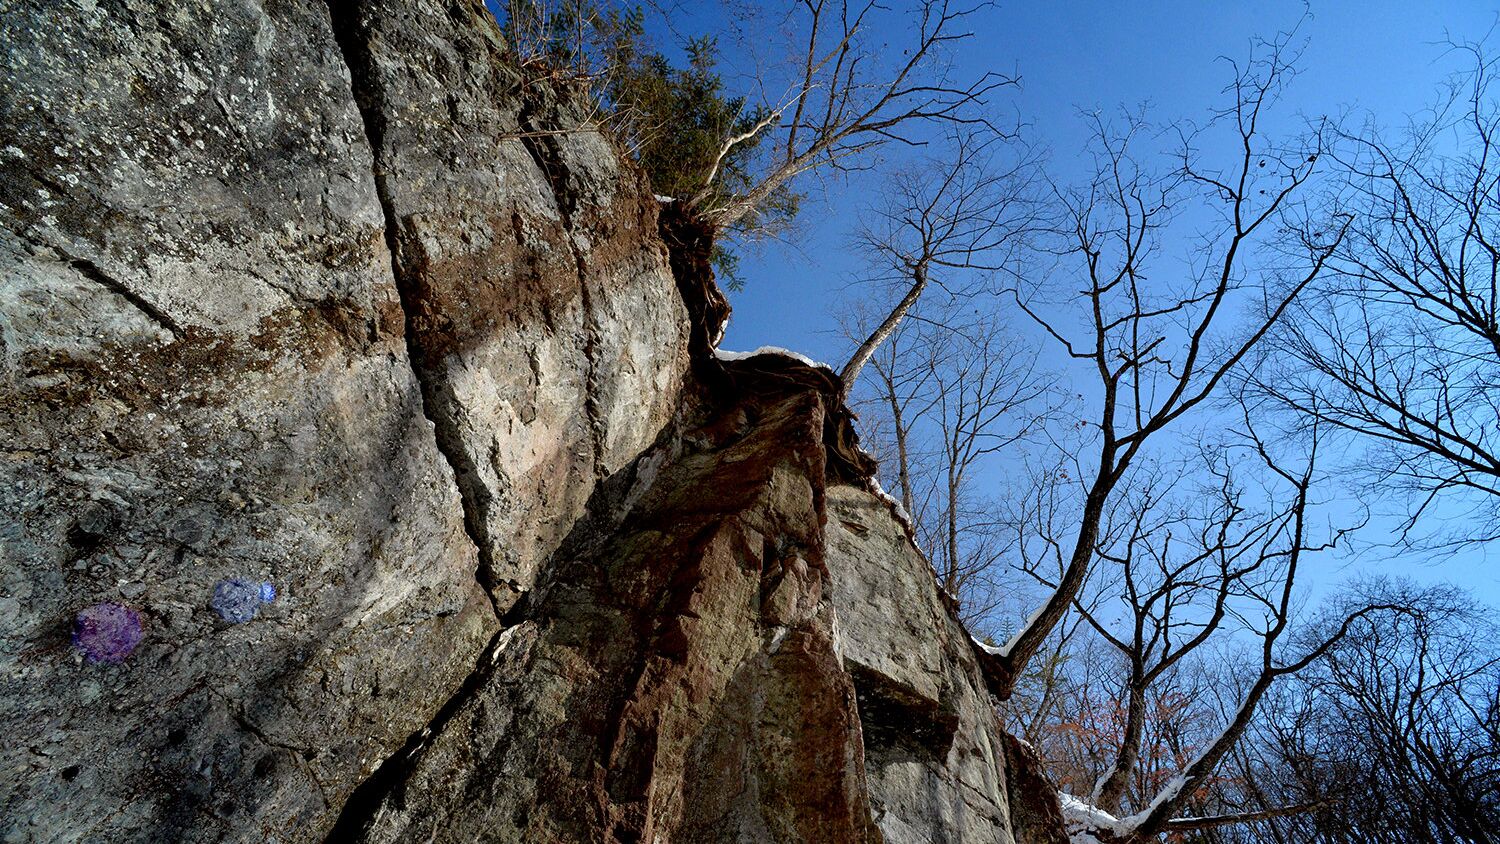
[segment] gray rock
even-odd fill
[[[308,840],[328,825],[349,792],[462,682],[497,623],[475,577],[477,553],[465,533],[453,474],[436,447],[407,353],[369,149],[323,3],[148,3],[11,5],[0,16],[8,68],[0,93],[0,376],[0,593],[17,598],[17,611],[0,616],[0,719],[12,739],[0,747],[0,829],[27,841]],[[146,584],[145,638],[120,666],[84,663],[68,643],[74,613],[116,596],[117,568]],[[207,605],[215,580],[252,569],[289,584],[298,600],[254,625],[223,629]],[[115,517],[95,517],[108,500]]]
[[[1005,737],[986,691],[965,632],[943,600],[927,561],[918,553],[883,499],[847,485],[828,489],[828,566],[832,576],[832,600],[837,612],[839,649],[858,692],[871,803],[887,844],[925,844],[929,842],[1012,842],[1005,772]]]
[[[470,531],[479,545],[483,575],[502,614],[534,583],[539,565],[556,549],[583,511],[597,481],[629,463],[656,437],[673,413],[687,367],[687,317],[657,232],[657,204],[639,171],[619,165],[612,148],[589,121],[591,109],[546,85],[527,82],[507,61],[497,28],[483,8],[417,0],[397,4],[361,1],[335,5],[335,21],[372,140],[395,257],[395,270],[411,328],[409,340],[442,448],[456,468]]]
[[[523,608],[524,620],[503,632],[486,671],[431,736],[394,761],[390,780],[348,805],[337,833],[340,840],[461,842],[493,841],[871,842],[881,840],[870,816],[854,691],[835,654],[833,608],[826,595],[820,515],[824,466],[821,398],[811,391],[762,398],[754,388],[734,404],[758,421],[749,431],[725,424],[722,405],[686,409],[684,425],[604,485]]]

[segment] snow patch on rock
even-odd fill
[[[773,355],[792,359],[810,367],[823,369],[834,373],[833,368],[828,364],[814,360],[804,355],[784,348],[772,346],[761,346],[753,351],[741,352],[726,350],[716,348],[713,353],[717,359],[724,361],[735,361],[747,359],[762,355]]]
[[[905,528],[909,535],[914,533],[913,522],[909,514],[901,503],[883,489],[877,477],[872,476],[869,480],[871,487],[871,492],[891,507],[893,514],[900,524]]]

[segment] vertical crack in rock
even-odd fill
[[[387,758],[350,793],[325,840],[326,844],[346,844],[353,841],[361,841],[372,827],[388,797],[399,797],[433,738],[441,734],[452,719],[489,681],[500,659],[501,653],[519,627],[518,611],[526,602],[523,598],[502,621],[502,625],[482,651],[473,669],[460,687],[443,704],[425,726],[411,733],[405,743]]]
[[[440,392],[443,386],[434,377],[417,334],[417,316],[421,309],[422,289],[420,273],[403,262],[400,225],[382,163],[385,133],[385,116],[381,108],[384,97],[360,18],[362,7],[360,0],[326,0],[332,31],[349,75],[353,99],[359,112],[372,156],[372,176],[385,221],[384,235],[391,261],[393,277],[404,316],[404,337],[409,363],[420,390],[424,415],[433,426],[436,446],[453,473],[460,495],[465,530],[477,552],[478,564],[475,576],[498,618],[503,613],[495,594],[498,583],[486,518],[492,496],[483,486],[476,469],[462,447],[461,434],[449,414],[443,412]]]
[[[560,215],[574,261],[584,322],[583,347],[586,368],[584,407],[591,434],[593,471],[596,481],[604,479],[605,436],[603,415],[599,405],[599,396],[603,389],[599,360],[600,325],[587,276],[585,258],[578,244],[575,229],[577,193],[569,187],[570,174],[556,132],[536,123],[535,117],[543,104],[537,94],[531,91],[523,79],[520,94],[521,107],[518,116],[522,143],[548,182]]]
[[[476,578],[502,625],[481,652],[476,664],[459,688],[442,704],[425,726],[413,732],[399,749],[385,759],[349,794],[326,839],[329,843],[355,840],[373,824],[382,803],[408,780],[433,736],[440,734],[453,715],[487,683],[526,602],[522,599],[505,615],[496,604],[494,567],[483,517],[489,496],[476,494],[477,477],[459,445],[459,433],[446,415],[438,411],[440,386],[433,379],[416,333],[416,316],[420,308],[420,278],[403,265],[398,218],[381,163],[385,125],[379,81],[374,72],[373,59],[359,20],[361,6],[358,0],[327,0],[331,28],[350,78],[352,96],[359,111],[372,156],[372,176],[385,221],[384,234],[404,319],[404,336],[409,362],[420,389],[424,415],[433,426],[436,446],[454,474],[463,509],[465,531],[476,549],[479,562]]]

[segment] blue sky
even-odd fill
[[[1051,150],[1051,175],[1063,181],[1082,176],[1088,132],[1079,112],[1145,105],[1161,120],[1198,118],[1217,101],[1228,76],[1219,56],[1244,57],[1254,36],[1269,36],[1299,23],[1304,5],[1296,2],[1166,2],[1122,3],[1067,1],[1002,5],[975,21],[975,37],[960,51],[961,68],[997,67],[1021,75],[1022,89],[1005,97],[1006,105],[1026,123],[1025,136]],[[1314,115],[1350,109],[1373,113],[1385,125],[1396,125],[1434,99],[1438,83],[1460,65],[1441,45],[1448,35],[1466,39],[1481,38],[1495,22],[1496,7],[1470,2],[1341,2],[1316,3],[1297,33],[1308,41],[1298,77],[1287,98],[1289,109]],[[730,296],[735,310],[725,346],[748,349],[763,344],[790,346],[824,361],[840,357],[846,348],[832,328],[830,315],[862,268],[845,239],[878,180],[837,183],[800,218],[793,245],[773,245],[745,255],[745,290]]]
[[[1066,0],[1048,3],[1004,4],[975,21],[974,36],[955,56],[960,70],[974,73],[991,67],[1020,75],[1023,85],[1000,102],[1025,123],[1026,139],[1047,149],[1049,176],[1064,183],[1087,177],[1090,165],[1084,154],[1090,135],[1081,113],[1147,106],[1153,119],[1163,122],[1204,118],[1207,108],[1223,102],[1221,90],[1230,77],[1222,56],[1245,57],[1255,36],[1269,37],[1297,25],[1296,42],[1305,46],[1296,77],[1279,112],[1288,120],[1338,113],[1394,128],[1435,101],[1440,83],[1464,63],[1446,48],[1447,40],[1482,40],[1495,25],[1497,8],[1471,2],[1314,2],[1306,19],[1300,2],[1217,3],[1176,1],[1129,4]],[[742,258],[743,290],[729,294],[734,312],[723,347],[743,350],[765,345],[784,346],[838,366],[851,345],[836,332],[835,315],[841,303],[866,294],[858,283],[865,266],[848,242],[850,234],[881,180],[874,174],[846,181],[826,182],[799,219],[791,242],[749,249]],[[1356,573],[1393,573],[1423,581],[1446,580],[1462,583],[1492,605],[1500,605],[1500,568],[1487,562],[1483,548],[1440,558],[1376,548],[1347,561],[1323,560],[1309,583],[1317,593]],[[1375,540],[1382,524],[1392,524],[1397,506],[1391,503],[1366,535]],[[886,163],[899,164],[902,153],[895,151]],[[1442,516],[1464,518],[1455,508]],[[887,36],[899,44],[901,32]]]

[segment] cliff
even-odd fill
[[[1055,799],[1023,748],[1000,729],[968,639],[899,522],[874,492],[831,373],[775,354],[721,362],[712,349],[727,312],[706,265],[707,230],[656,201],[644,181],[588,123],[588,108],[561,85],[517,68],[481,3],[434,0],[17,4],[0,14],[9,65],[0,90],[0,380],[0,724],[0,833],[5,841],[1060,841]]]

